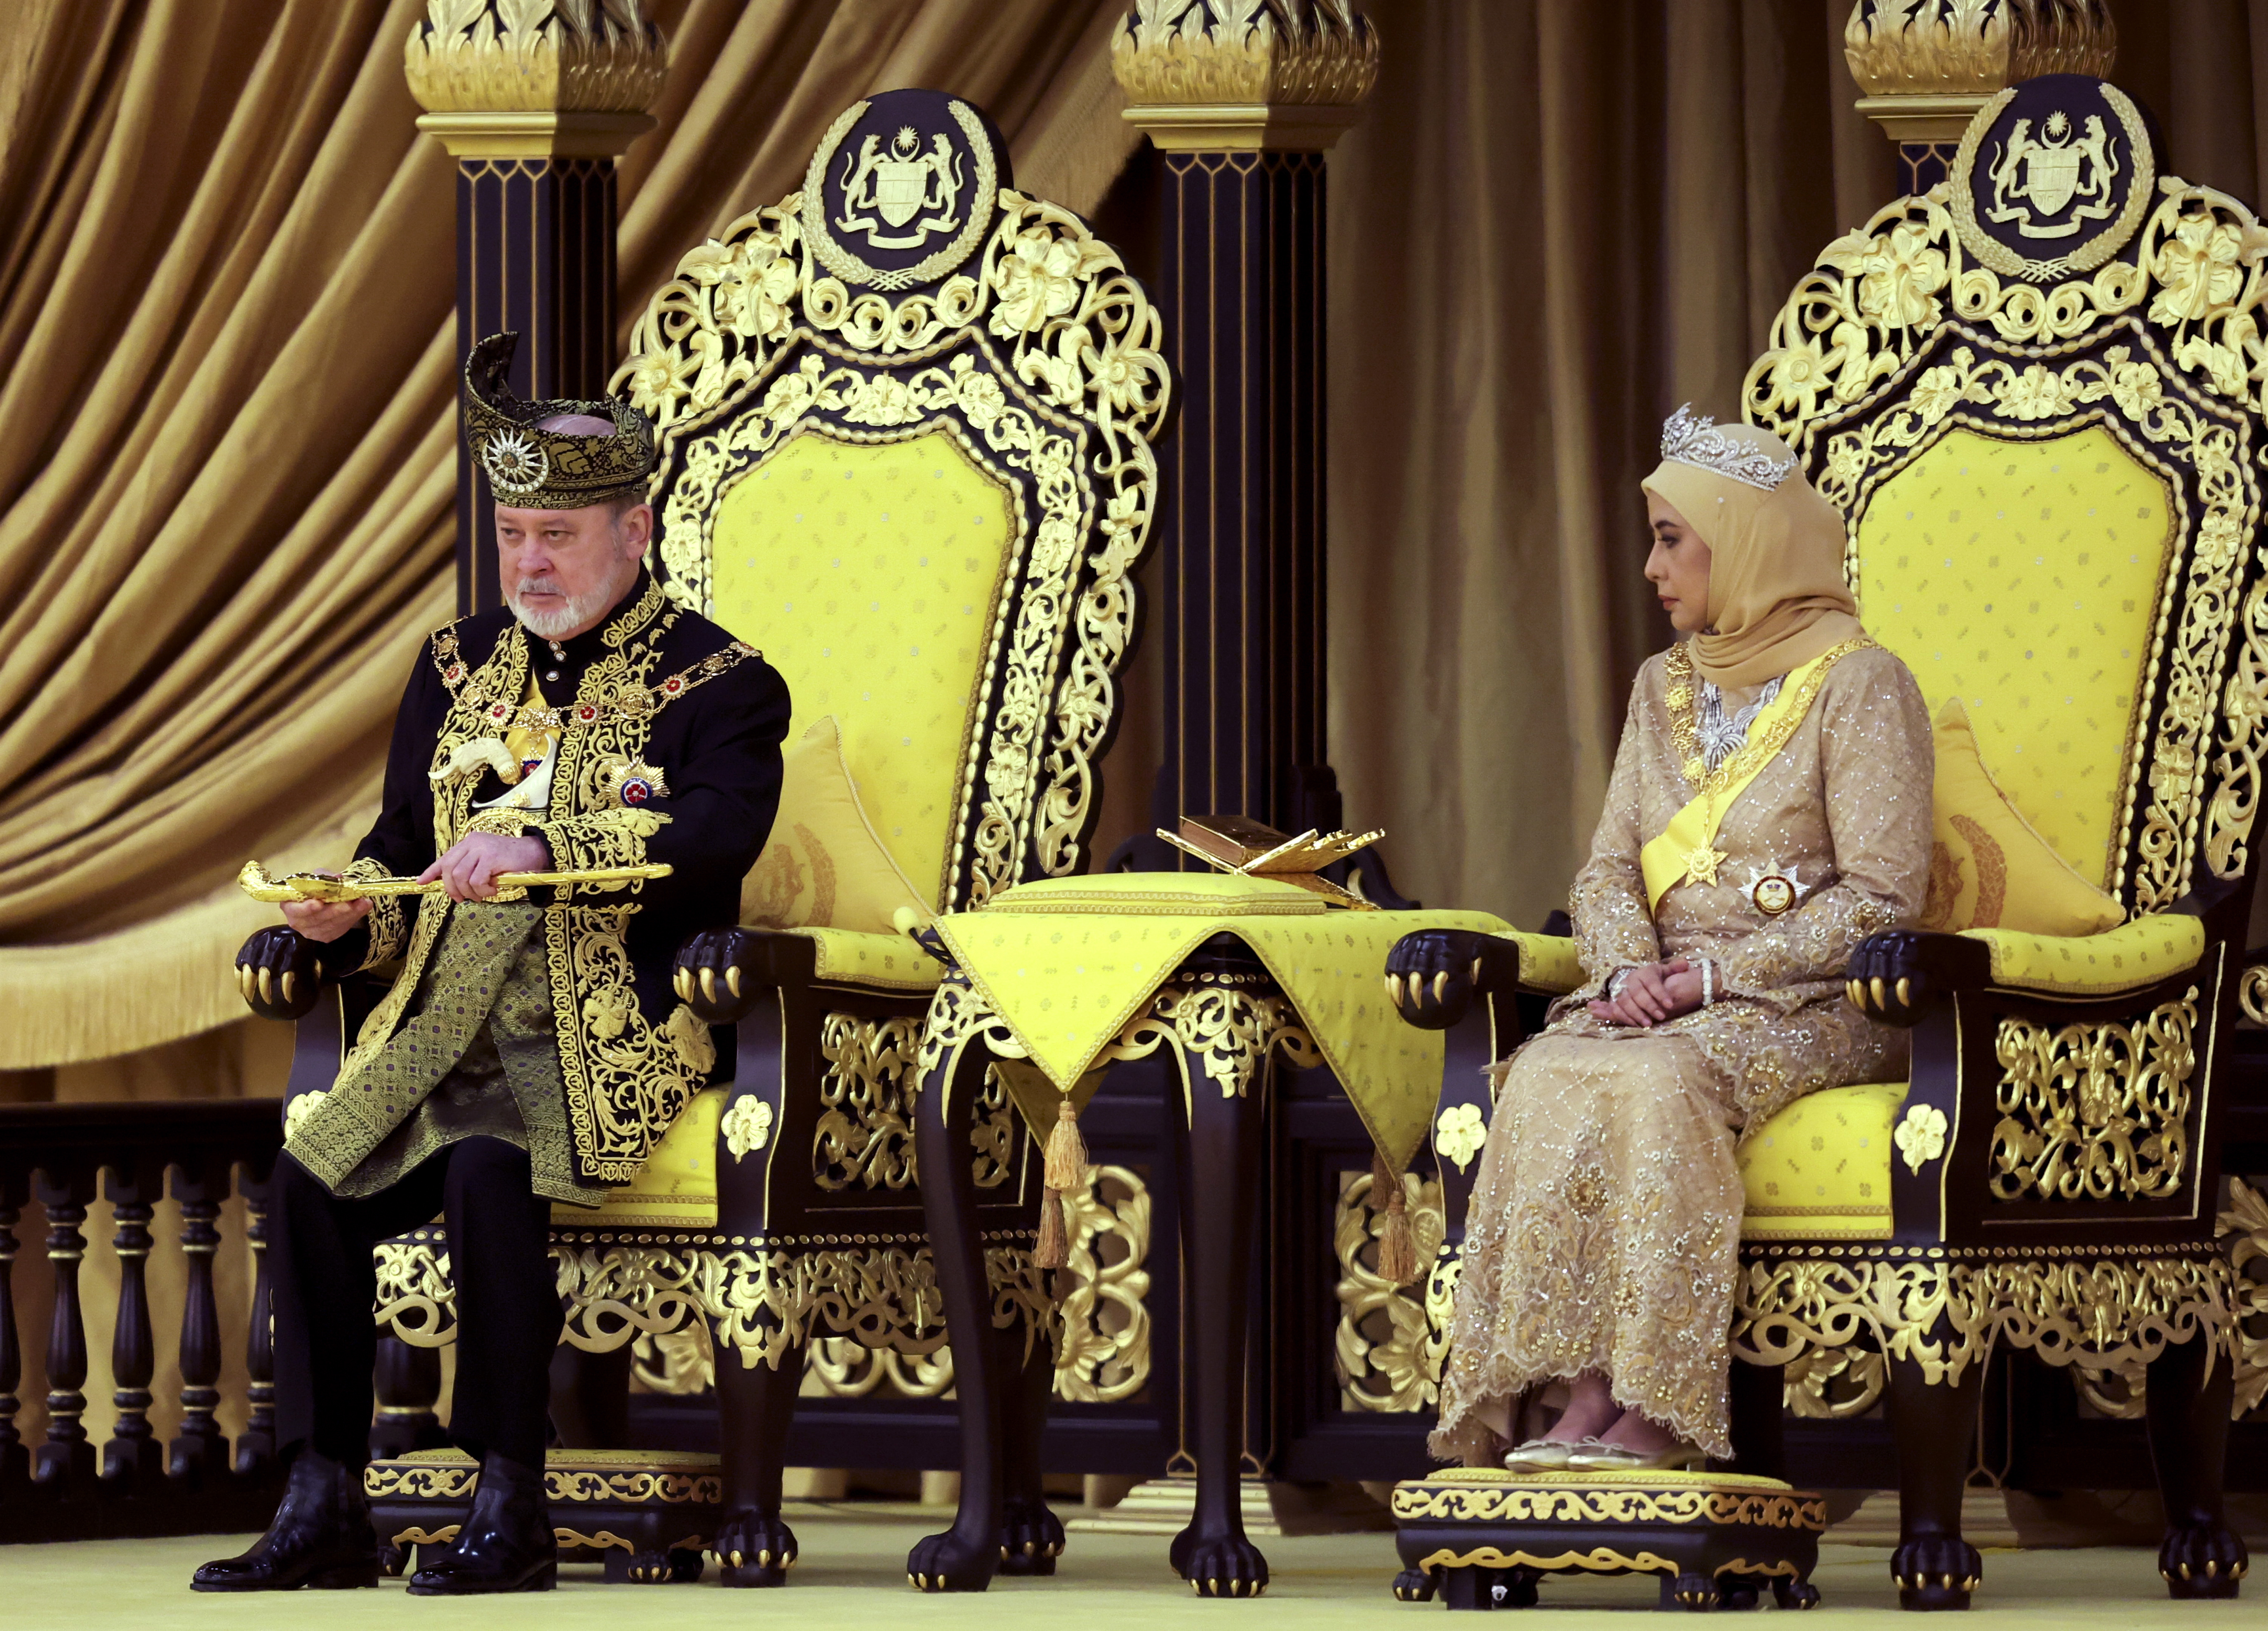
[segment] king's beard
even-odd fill
[[[570,595],[549,610],[531,608],[521,597],[538,591],[557,591],[561,587],[556,579],[546,574],[522,577],[504,591],[506,602],[523,627],[541,639],[558,640],[589,628],[619,600],[636,579],[637,562],[628,562],[612,580],[580,596]]]

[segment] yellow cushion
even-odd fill
[[[1907,1094],[1906,1083],[1848,1085],[1809,1093],[1783,1109],[1746,1139],[1736,1157],[1746,1192],[1743,1238],[1887,1239],[1892,1232],[1889,1172],[1894,1120]]]
[[[836,720],[822,716],[784,753],[780,804],[767,846],[742,884],[740,921],[746,926],[771,929],[818,927],[895,936],[895,916],[902,908],[931,916],[924,900],[873,829],[843,757]]]
[[[651,1155],[630,1184],[608,1191],[602,1207],[594,1209],[560,1203],[552,1208],[552,1223],[563,1228],[608,1229],[627,1226],[711,1228],[718,1219],[715,1152],[718,1124],[730,1086],[711,1087],[694,1096],[653,1147]]]
[[[1100,913],[1149,916],[1303,915],[1323,914],[1327,908],[1322,898],[1297,885],[1270,878],[1220,873],[1113,873],[1070,878],[1041,879],[1019,885],[992,898],[983,909],[988,912],[1036,914]]]
[[[1981,758],[1967,709],[1958,696],[1940,709],[1935,725],[1934,830],[1929,893],[1920,922],[1924,928],[1942,930],[2005,928],[2033,935],[2071,937],[2092,935],[2117,925],[2125,915],[2119,903],[2081,877],[2045,841],[2003,793]]]
[[[2166,484],[2100,425],[2036,442],[1999,441],[1962,427],[1951,430],[1873,494],[1858,522],[1855,585],[1868,632],[1907,662],[1933,709],[1957,694],[1976,709],[1978,743],[2002,790],[2047,842],[2093,885],[2115,889],[2112,868],[2132,780],[2133,732],[2143,701],[2142,673],[2163,601],[2176,514]]]
[[[1575,942],[1571,937],[1550,936],[1518,930],[1505,930],[1494,937],[1517,944],[1521,955],[1520,982],[1522,987],[1558,995],[1575,990],[1584,984],[1587,977],[1579,959]]]
[[[844,757],[875,830],[932,910],[940,908],[984,658],[996,637],[996,604],[1015,548],[1019,509],[1008,486],[980,468],[954,435],[939,430],[905,441],[848,444],[810,430],[744,475],[718,503],[712,535],[712,604],[718,621],[762,651],[789,684],[797,730],[828,715],[840,724]]]
[[[826,928],[803,928],[788,931],[813,940],[817,945],[815,979],[821,982],[844,983],[899,990],[932,990],[939,983],[943,966],[912,940],[901,934],[881,935]]]
[[[2060,994],[2105,994],[2152,984],[2195,966],[2205,945],[2202,920],[2181,914],[2150,914],[2105,932],[2074,940],[2004,930],[1970,930],[1970,937],[1985,941],[1991,948],[1992,975],[1995,985]]]

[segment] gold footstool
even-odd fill
[[[637,1451],[555,1450],[546,1454],[546,1494],[563,1561],[602,1560],[610,1583],[654,1583],[697,1581],[703,1570],[703,1548],[718,1532],[723,1490],[717,1455]],[[412,1546],[439,1547],[453,1539],[470,1508],[480,1480],[477,1465],[460,1451],[423,1451],[369,1464],[364,1482],[387,1573],[400,1575],[409,1567]]]
[[[1535,1606],[1540,1581],[1549,1575],[1651,1573],[1662,1576],[1662,1605],[1697,1610],[1752,1606],[1768,1584],[1781,1608],[1814,1607],[1820,1595],[1809,1583],[1826,1517],[1822,1496],[1766,1478],[1717,1473],[1513,1473],[1481,1469],[1448,1471],[1397,1485],[1391,1502],[1403,1569],[1394,1586],[1403,1601],[1425,1602],[1440,1594],[1451,1610]]]

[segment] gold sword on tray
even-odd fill
[[[443,881],[388,877],[345,880],[312,873],[294,873],[279,879],[271,878],[257,861],[247,861],[238,876],[238,885],[253,900],[270,903],[318,902],[342,903],[368,898],[443,893],[446,888]],[[499,891],[532,886],[585,885],[659,879],[673,874],[669,864],[657,863],[572,871],[509,872],[494,875],[490,880]]]

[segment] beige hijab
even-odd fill
[[[1742,476],[1769,477],[1775,467],[1793,466],[1793,454],[1778,437],[1742,422],[1717,426],[1682,408],[1665,429],[1662,463],[1641,485],[1676,510],[1710,547],[1712,557],[1707,606],[1708,629],[1690,640],[1696,669],[1704,679],[1728,689],[1745,689],[1779,677],[1863,632],[1842,570],[1847,534],[1841,514],[1812,487],[1800,469],[1792,468],[1769,489]]]

